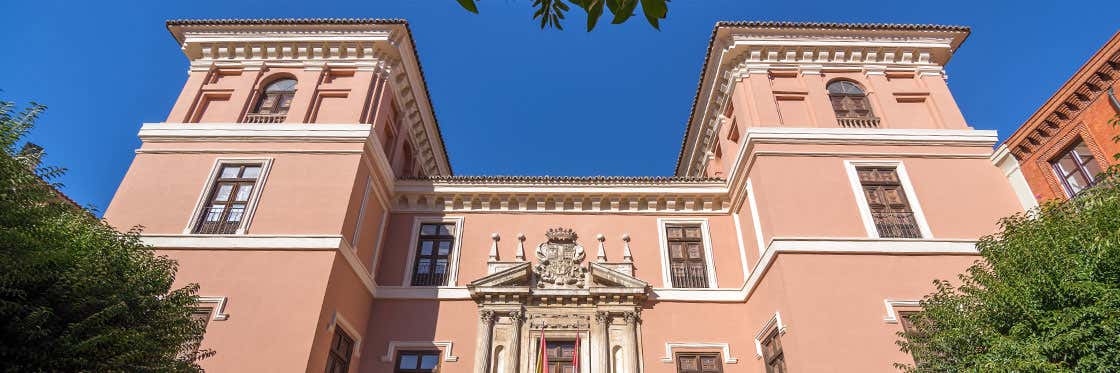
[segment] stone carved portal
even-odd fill
[[[546,241],[538,245],[536,251],[537,265],[522,261],[503,263],[504,269],[473,281],[467,287],[480,309],[474,373],[510,372],[535,372],[535,352],[539,351],[540,337],[543,333],[549,342],[568,342],[580,339],[580,372],[639,373],[640,331],[640,312],[649,292],[649,284],[617,269],[612,263],[583,263],[586,256],[575,232],[571,229],[555,228],[545,232]]]

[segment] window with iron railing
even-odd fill
[[[236,234],[244,219],[258,179],[261,173],[261,164],[222,164],[220,168],[217,177],[209,193],[193,231],[196,234]]]
[[[697,224],[676,224],[665,226],[671,284],[675,288],[705,288],[709,287],[708,271],[701,225]]]
[[[1078,139],[1056,158],[1050,161],[1051,165],[1068,197],[1074,197],[1083,190],[1094,185],[1096,181],[1096,176],[1102,171],[1093,154],[1084,142]]]
[[[844,80],[837,80],[828,84],[827,89],[839,126],[846,128],[878,128],[880,120],[874,114],[865,91],[855,82]]]
[[[922,234],[896,169],[892,167],[861,167],[857,169],[860,182],[879,237],[884,238],[921,238]]]
[[[455,223],[423,223],[420,227],[412,272],[411,286],[447,286],[451,252],[455,239],[454,235]]]
[[[246,115],[244,123],[282,123],[285,119],[295,94],[295,90],[297,81],[294,79],[279,79],[268,84],[261,92],[254,110]]]

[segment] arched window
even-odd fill
[[[828,84],[827,88],[834,111],[841,127],[856,127],[860,128],[877,127],[879,121],[872,111],[871,106],[863,89],[854,82],[846,80],[837,80]]]
[[[256,106],[252,113],[247,116],[247,122],[252,123],[278,123],[283,122],[285,118],[295,94],[297,80],[293,79],[285,78],[271,82],[262,90]]]

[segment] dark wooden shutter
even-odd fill
[[[868,205],[880,237],[889,238],[922,238],[921,233],[905,192],[895,169],[883,167],[867,167],[857,169],[859,179],[864,191]]]
[[[688,225],[666,225],[666,232],[671,281],[674,288],[707,288],[708,284],[705,251],[700,224],[690,224]]]

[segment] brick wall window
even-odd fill
[[[438,371],[440,351],[432,350],[434,351],[401,351],[398,353],[394,373],[433,373]]]
[[[671,284],[675,288],[705,288],[709,287],[707,263],[701,225],[697,224],[669,224],[665,226]]]
[[[204,205],[202,209],[196,225],[192,231],[196,234],[232,234],[237,232],[245,218],[248,207],[262,169],[262,165],[258,163],[250,164],[222,164]]]
[[[350,366],[354,344],[354,339],[344,332],[340,327],[336,326],[329,353],[325,373],[344,373],[348,372]]]
[[[858,167],[857,171],[860,183],[866,198],[866,201],[880,238],[921,238],[922,234],[897,172],[894,167]]]
[[[1100,167],[1090,150],[1084,142],[1079,139],[1066,150],[1054,159],[1050,163],[1068,197],[1075,196],[1083,190],[1095,184],[1095,178],[1101,171]]]
[[[676,355],[677,367],[677,373],[722,373],[722,363],[720,354],[716,353],[679,353]]]
[[[780,332],[778,328],[774,328],[761,342],[761,346],[763,354],[763,361],[765,365],[767,373],[783,373],[787,372],[784,360],[784,354],[780,338]]]
[[[412,286],[443,286],[447,285],[451,263],[451,253],[454,243],[455,223],[424,223],[420,226],[418,239],[413,263],[411,283]]]

